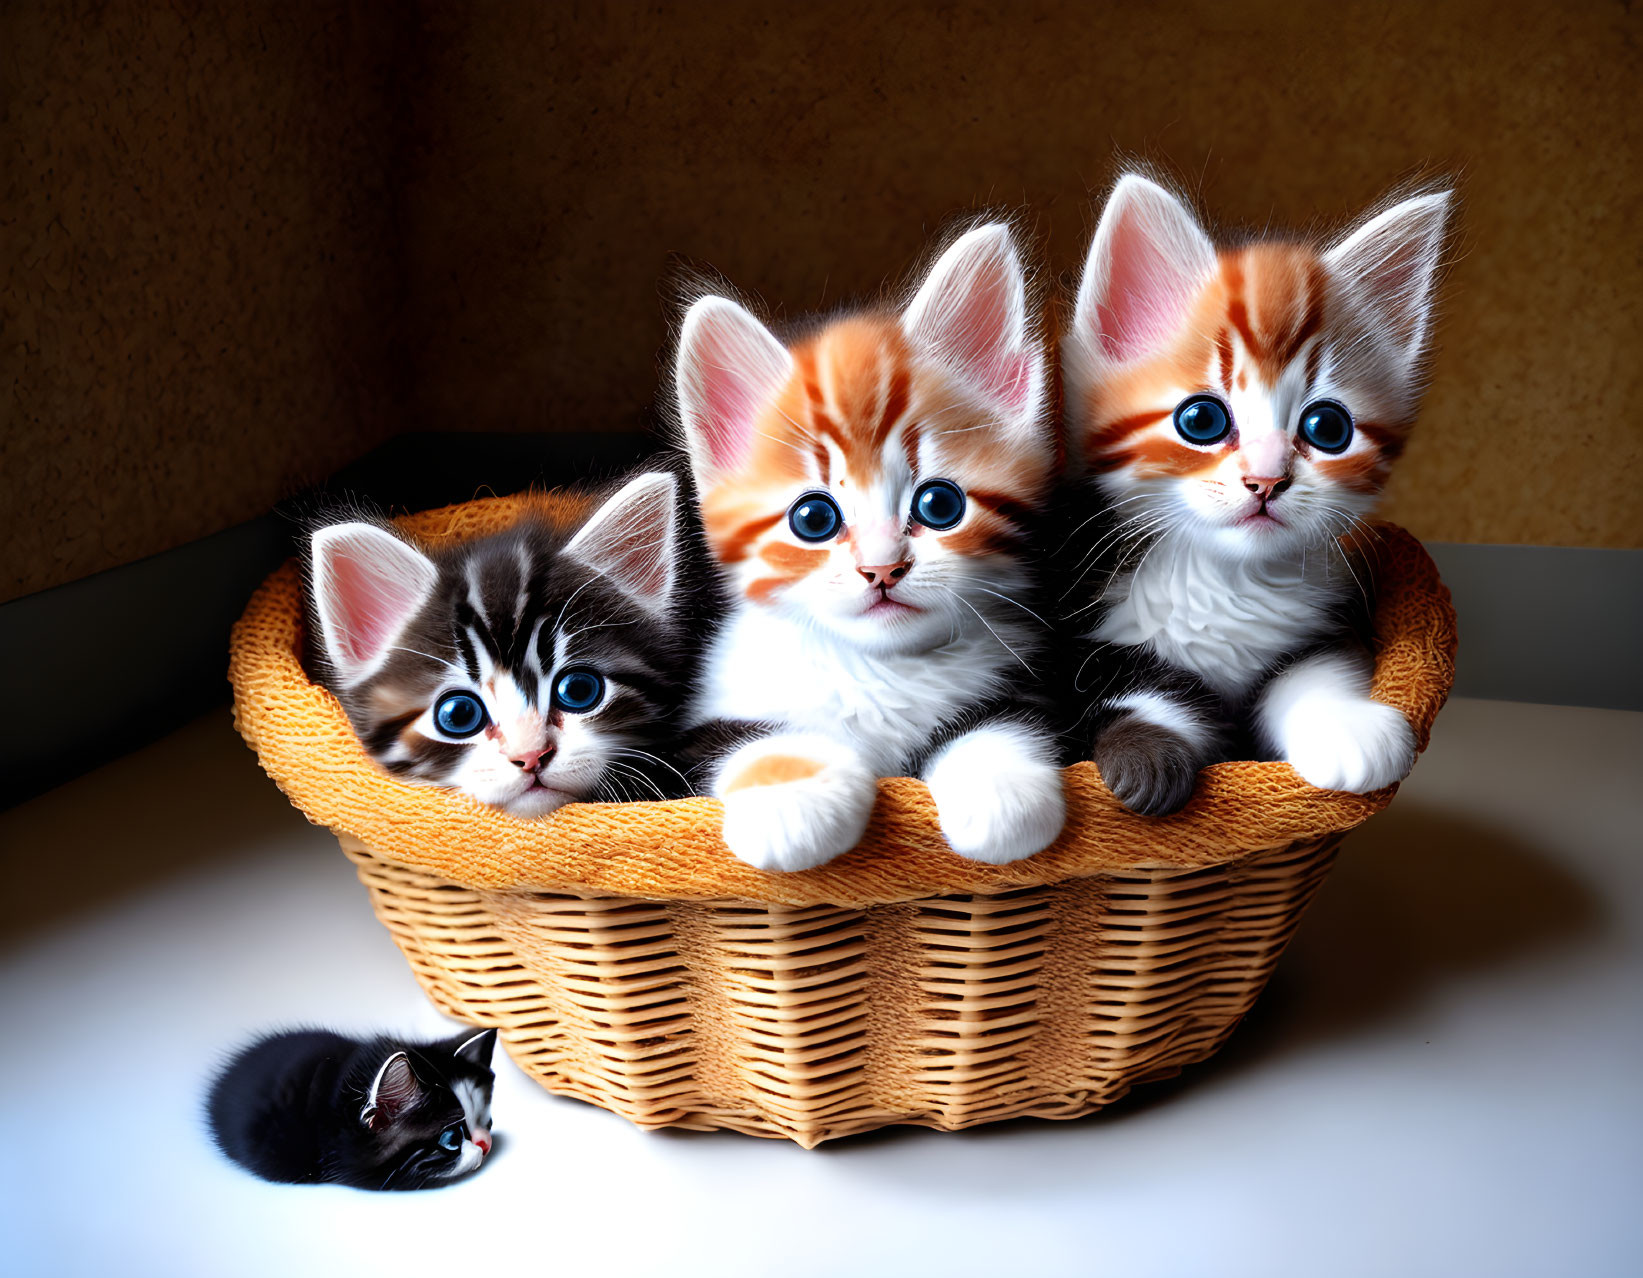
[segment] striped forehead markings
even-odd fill
[[[481,676],[481,672],[476,649],[471,637],[469,628],[459,623],[453,629],[453,637],[465,670],[472,681],[478,682]]]
[[[884,394],[883,407],[875,434],[875,440],[878,447],[882,447],[884,442],[906,414],[910,400],[910,378],[907,370],[898,364],[893,366]]]
[[[1305,382],[1309,389],[1317,384],[1324,347],[1324,343],[1321,338],[1313,342],[1308,351],[1305,372]]]
[[[1286,365],[1295,359],[1304,345],[1322,331],[1324,316],[1325,281],[1321,264],[1309,258],[1306,265],[1305,298],[1300,322],[1292,332],[1279,358],[1282,364]]]
[[[920,474],[919,457],[920,434],[915,423],[909,421],[899,433],[906,465],[909,476],[916,477]]]
[[[843,470],[858,482],[869,480],[882,468],[883,452],[892,434],[907,415],[911,399],[911,378],[903,352],[888,347],[886,333],[877,333],[878,339],[870,344],[854,329],[842,333],[826,333],[795,353],[799,380],[804,392],[808,432],[819,475],[824,482],[830,477],[834,460],[828,446],[836,447]],[[901,443],[911,465],[916,459],[916,436],[904,429]]]
[[[525,651],[522,664],[529,670],[538,684],[547,672],[542,668],[539,646],[540,633],[547,622],[546,616],[538,616],[531,627],[525,646]]]
[[[1268,255],[1254,290],[1262,328],[1269,330],[1264,341],[1250,315],[1245,264],[1247,252],[1223,258],[1222,273],[1228,324],[1236,331],[1247,355],[1269,382],[1276,378],[1322,328],[1326,280],[1321,265],[1309,254],[1300,273],[1299,297],[1294,296],[1295,270],[1282,259]],[[1222,382],[1225,386],[1230,369],[1229,350],[1221,353]]]
[[[518,552],[517,558],[519,574],[514,610],[516,619],[514,627],[516,646],[524,630],[529,598],[533,564],[533,558],[529,546],[522,541],[517,548]]]
[[[464,579],[467,590],[466,600],[469,607],[485,625],[489,626],[489,617],[484,605],[482,583],[479,577],[479,562],[477,558],[470,558],[464,565]]]
[[[1236,329],[1245,349],[1252,358],[1258,359],[1260,348],[1258,341],[1250,326],[1246,302],[1243,295],[1244,275],[1241,263],[1235,258],[1228,258],[1223,265],[1223,279],[1227,294],[1227,315],[1229,323]]]
[[[1216,343],[1219,365],[1220,381],[1224,390],[1230,394],[1232,387],[1232,381],[1234,357],[1229,329],[1223,325],[1218,334]]]

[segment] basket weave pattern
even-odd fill
[[[497,1028],[513,1059],[552,1091],[600,1104],[645,1127],[724,1128],[813,1144],[897,1122],[952,1129],[1016,1116],[1073,1118],[1211,1055],[1252,1005],[1349,830],[1391,800],[1391,789],[1363,797],[1313,791],[1284,764],[1231,763],[1208,769],[1189,808],[1162,821],[1138,818],[1116,805],[1088,763],[1066,769],[1069,829],[1049,851],[1009,867],[965,862],[946,849],[926,788],[912,779],[887,779],[863,844],[824,868],[793,875],[765,874],[734,860],[719,840],[717,802],[570,806],[544,822],[516,822],[451,792],[400,784],[370,765],[332,698],[307,683],[296,660],[301,613],[289,568],[264,585],[235,632],[231,668],[239,729],[295,804],[337,833],[387,926],[436,1005],[464,1021]],[[1376,695],[1409,716],[1422,746],[1452,679],[1455,618],[1429,559],[1408,534],[1386,527],[1369,561],[1378,581]],[[412,518],[422,535],[473,535],[517,516],[519,499],[496,499]]]
[[[551,1090],[602,1105],[645,1127],[723,1128],[806,1144],[899,1122],[951,1130],[1010,1117],[1074,1118],[1213,1053],[1251,1005],[1333,860],[1338,836],[1215,868],[1091,877],[988,896],[962,895],[857,908],[664,901],[465,889],[378,859],[356,840],[342,839],[383,919],[436,1004],[455,1017],[502,1031],[512,1057]]]

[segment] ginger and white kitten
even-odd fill
[[[741,743],[705,765],[704,787],[725,800],[725,841],[739,857],[762,868],[796,870],[818,865],[854,846],[867,824],[880,775],[920,775],[930,787],[950,846],[966,857],[1001,863],[1032,855],[1056,839],[1066,816],[1055,739],[1037,705],[1036,652],[1043,628],[1026,600],[1034,587],[1027,535],[1051,488],[1056,446],[1047,421],[1046,355],[1029,314],[1023,269],[1009,228],[992,223],[955,240],[900,314],[867,310],[836,319],[787,346],[742,306],[722,296],[702,297],[685,316],[676,363],[678,402],[708,543],[731,598],[730,612],[709,650],[691,717],[709,739]]]
[[[1415,735],[1398,711],[1369,698],[1371,659],[1344,619],[1362,591],[1340,542],[1370,511],[1415,418],[1423,387],[1434,289],[1451,195],[1429,191],[1382,209],[1332,246],[1270,237],[1218,252],[1185,203],[1133,173],[1120,179],[1104,211],[1084,269],[1073,325],[1063,340],[1069,454],[1085,475],[1082,506],[1107,508],[1084,581],[1083,616],[1095,618],[1080,683],[1090,696],[1089,753],[1120,802],[1145,814],[1173,812],[1188,800],[1199,768],[1232,755],[1243,736],[1323,789],[1366,792],[1400,780],[1414,763]]]
[[[452,787],[517,817],[541,817],[574,800],[674,797],[687,787],[667,758],[700,648],[679,588],[682,541],[677,478],[663,471],[640,474],[602,502],[589,500],[590,515],[564,525],[534,512],[495,536],[427,550],[383,526],[359,520],[320,527],[310,535],[307,560],[310,613],[319,652],[317,678],[337,696],[368,753],[402,780]]]

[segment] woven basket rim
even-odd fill
[[[1170,818],[1144,818],[1124,810],[1103,786],[1092,763],[1065,768],[1068,829],[1050,849],[1024,861],[997,867],[963,859],[945,845],[926,786],[912,778],[884,778],[869,830],[857,848],[821,868],[795,873],[762,872],[734,858],[719,836],[722,808],[717,799],[693,798],[662,803],[572,804],[537,822],[508,817],[457,792],[400,782],[372,764],[333,696],[307,681],[300,663],[302,600],[295,561],[276,570],[256,591],[232,634],[229,668],[238,729],[272,779],[309,820],[353,837],[389,860],[473,888],[601,894],[653,899],[739,900],[777,905],[863,905],[969,893],[995,893],[1106,872],[1165,866],[1189,869],[1235,861],[1257,851],[1349,830],[1389,803],[1396,786],[1364,795],[1320,791],[1304,783],[1287,763],[1232,762],[1205,769],[1191,804]],[[1407,714],[1422,749],[1452,683],[1456,632],[1453,608],[1434,564],[1414,537],[1395,525],[1379,524],[1367,563],[1377,583],[1375,696]],[[467,538],[500,528],[530,508],[551,518],[574,518],[584,505],[577,497],[530,494],[479,500],[399,518],[401,527],[427,541]]]

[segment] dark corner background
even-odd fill
[[[1229,223],[1285,225],[1345,217],[1418,169],[1458,174],[1465,220],[1428,408],[1384,508],[1433,546],[1462,606],[1462,692],[1643,707],[1636,652],[1643,646],[1643,425],[1638,421],[1643,284],[1637,237],[1641,15],[1632,5],[1211,3],[527,5],[15,1],[0,8],[0,336],[0,568],[0,664],[14,676],[7,700],[33,728],[0,744],[0,803],[25,797],[159,734],[224,698],[225,633],[253,585],[286,551],[276,502],[323,481],[410,508],[618,467],[643,449],[681,265],[707,264],[781,311],[799,312],[872,291],[905,270],[948,217],[983,205],[1024,210],[1054,279],[1076,270],[1098,196],[1123,155],[1161,164]]]

